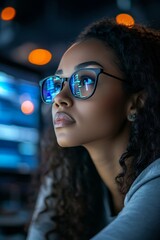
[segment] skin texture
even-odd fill
[[[128,141],[130,126],[131,123],[127,120],[127,115],[135,111],[135,96],[129,97],[126,96],[122,87],[122,82],[111,77],[101,74],[99,78],[96,90],[93,96],[86,100],[82,100],[74,98],[71,93],[66,81],[62,90],[55,98],[52,109],[52,113],[56,137],[59,145],[63,147],[80,146],[84,146],[88,151],[101,177],[110,190],[113,202],[115,213],[119,212],[123,206],[123,199],[118,190],[114,178],[121,170],[118,160],[123,152],[125,151]],[[75,70],[78,64],[90,61],[95,61],[103,66],[104,71],[119,77],[122,78],[124,77],[122,73],[119,69],[116,63],[117,59],[112,50],[104,45],[101,41],[94,39],[90,39],[83,42],[77,43],[73,45],[65,52],[57,69],[57,74],[63,77],[70,77]],[[62,117],[60,120],[60,125],[55,124],[56,113],[62,113]],[[97,65],[93,64],[85,67],[100,67]],[[63,113],[67,114],[67,118],[65,114],[64,116]]]

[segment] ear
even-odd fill
[[[132,94],[129,99],[128,102],[127,110],[127,114],[137,114],[137,113],[139,109],[144,107],[147,96],[146,92],[143,90],[141,91],[140,91],[137,93]]]

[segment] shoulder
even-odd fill
[[[159,195],[160,198],[160,187],[159,189],[160,183],[160,158],[153,162],[145,169],[142,172],[136,179],[131,186],[125,198],[125,205],[135,194],[139,193],[144,194],[147,189],[148,194],[147,195],[150,193],[148,192],[152,193],[157,192],[153,195]],[[158,190],[157,188],[158,186]]]
[[[141,239],[150,240],[159,240],[160,238],[160,203],[159,205],[160,199],[160,159],[157,159],[144,170],[143,171],[132,184],[125,198],[124,207],[118,215],[112,222],[99,232],[96,236],[91,239],[94,240],[101,240],[105,239],[110,240],[143,240]]]

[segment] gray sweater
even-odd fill
[[[115,217],[110,216],[111,211],[109,206],[109,202],[106,197],[105,203],[106,211],[106,220],[107,224],[105,228],[101,230],[98,234],[90,240],[160,240],[160,159],[157,159],[144,170],[137,178],[133,183],[129,191],[126,195],[123,208],[119,214]],[[44,205],[44,197],[48,194],[48,190],[52,180],[48,178],[47,183],[48,188],[42,186],[40,193],[35,211],[33,216],[33,222],[30,227],[28,234],[27,240],[44,240],[45,233],[53,227],[53,222],[50,221],[48,216],[44,215],[41,221],[37,225],[34,221],[36,217],[38,212],[43,209]],[[51,236],[50,240],[56,240],[59,239],[55,236]]]
[[[121,211],[116,218],[115,218],[101,231],[94,237],[90,240],[160,240],[160,158],[146,168],[137,178],[133,183],[130,189],[125,198],[124,207]]]

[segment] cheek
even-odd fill
[[[116,134],[119,130],[119,129],[126,118],[125,100],[124,97],[123,98],[121,94],[115,96],[115,93],[114,95],[102,98],[103,100],[95,102],[92,104],[85,104],[81,111],[81,123],[83,123],[84,127],[83,126],[84,129],[83,134],[85,131],[89,134],[97,136],[110,136]]]
[[[116,95],[109,97],[105,99],[104,100],[101,104],[101,109],[104,116],[108,119],[113,119],[111,120],[116,121],[117,118],[118,120],[120,116],[124,114],[125,110],[125,102],[122,96],[120,95],[118,95],[114,96]]]
[[[120,94],[110,94],[110,95],[102,97],[100,101],[95,101],[95,103],[93,107],[93,112],[98,114],[96,115],[95,113],[95,117],[99,117],[103,119],[105,118],[110,119],[115,118],[115,116],[119,116],[119,114],[123,113],[125,108],[125,101],[124,96],[123,96]]]

